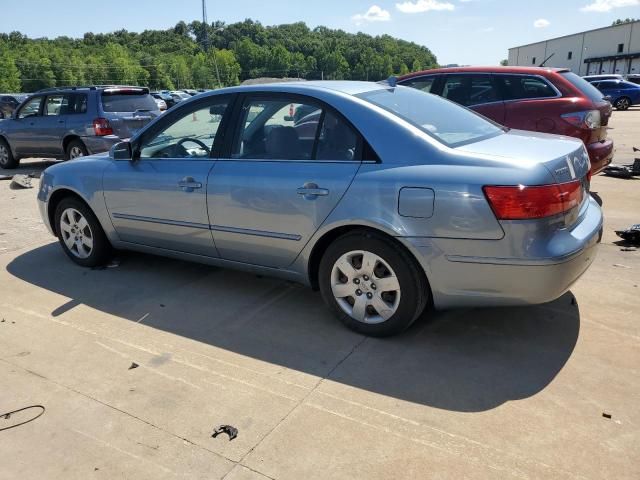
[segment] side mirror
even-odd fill
[[[284,121],[291,122],[289,121],[294,121],[294,116],[286,115],[288,116],[284,116]]]
[[[605,100],[611,103],[612,103],[612,99],[611,95],[607,95],[603,97],[604,99]]]
[[[132,160],[133,155],[132,154],[132,147],[130,141],[124,141],[116,144],[111,147],[109,155],[115,160]]]

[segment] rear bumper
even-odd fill
[[[590,198],[588,212],[579,224],[572,229],[559,232],[560,238],[551,240],[555,254],[536,258],[506,258],[450,254],[460,248],[460,239],[403,239],[409,248],[417,254],[427,274],[432,291],[434,306],[439,309],[449,308],[528,305],[545,303],[556,299],[564,294],[580,277],[594,261],[601,235],[603,220],[601,211],[595,200]],[[478,240],[467,240],[467,252],[474,250],[475,242],[483,242]]]
[[[592,174],[596,174],[603,170],[608,164],[610,164],[613,158],[613,152],[614,146],[612,140],[608,139],[604,141],[592,143],[586,146],[590,160]]]
[[[91,136],[83,137],[82,140],[85,145],[87,149],[89,154],[101,153],[109,151],[112,146],[122,141],[122,139],[115,135],[107,135],[105,136]]]

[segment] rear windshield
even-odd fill
[[[133,112],[141,110],[144,111],[155,111],[158,107],[150,94],[130,93],[120,93],[116,92],[112,93],[107,92],[103,92],[102,99],[103,111],[108,112]]]
[[[452,148],[492,137],[503,133],[505,129],[474,112],[442,98],[410,87],[398,87],[375,90],[363,93],[357,96],[390,112],[419,128],[442,143]]]
[[[572,72],[561,72],[560,74],[577,88],[593,102],[601,102],[603,99],[603,94],[596,88],[592,84],[585,80],[581,77]]]

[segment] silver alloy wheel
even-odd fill
[[[0,165],[3,166],[7,165],[9,161],[9,154],[8,150],[4,144],[0,144]]]
[[[67,208],[63,212],[60,218],[60,233],[65,244],[68,250],[75,256],[82,259],[89,257],[93,250],[93,235],[90,227],[86,219],[78,210],[71,208]]]
[[[616,108],[623,110],[625,110],[629,108],[630,106],[630,101],[626,98],[620,98],[616,103]]]
[[[399,306],[401,294],[399,282],[395,273],[388,263],[376,254],[363,250],[346,252],[334,264],[331,274],[331,289],[338,304],[344,312],[352,318],[363,323],[374,324],[381,323],[393,316]]]
[[[81,148],[77,146],[73,146],[70,150],[70,151],[69,155],[70,159],[73,159],[84,156],[84,154]]]

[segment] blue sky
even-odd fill
[[[361,31],[372,35],[387,34],[428,46],[437,56],[439,63],[482,64],[496,64],[507,55],[508,48],[545,39],[609,25],[617,18],[640,17],[640,0],[324,0],[207,0],[209,22],[218,19],[229,23],[251,18],[267,25],[304,21],[311,26],[323,25],[352,32]],[[133,31],[169,28],[182,19],[187,22],[201,18],[201,0],[110,0],[106,2],[78,0],[0,0],[0,9],[5,20],[0,27],[5,31],[18,30],[32,37],[65,35],[78,38],[86,31],[107,32],[123,28]]]

